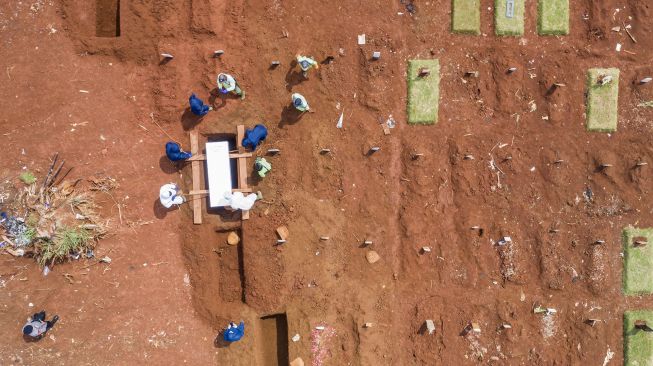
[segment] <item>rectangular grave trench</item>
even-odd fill
[[[219,231],[218,235],[220,242],[217,246],[219,248],[217,253],[219,257],[220,277],[220,286],[219,290],[221,299],[228,302],[240,302],[245,303],[245,280],[242,231],[239,227],[238,229]],[[228,245],[227,238],[230,232],[235,232],[240,239],[239,243],[235,245]]]
[[[96,0],[96,37],[119,37],[121,32],[120,27],[120,0]]]
[[[261,347],[263,366],[287,366],[289,363],[288,340],[288,330],[287,315],[283,313],[261,317],[260,321],[261,329]]]

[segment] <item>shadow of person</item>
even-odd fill
[[[224,340],[223,335],[223,331],[220,331],[214,340],[214,347],[217,348],[225,348],[229,347],[230,343],[230,342]]]
[[[298,70],[298,64],[296,60],[294,60],[290,63],[290,67],[288,70],[285,77],[286,87],[287,91],[291,91],[293,87],[297,85],[306,80],[304,76],[302,71]]]
[[[210,95],[208,101],[211,106],[212,106],[214,111],[215,111],[222,107],[226,106],[227,99],[240,99],[240,96],[234,95],[236,94],[230,93],[224,94],[219,91],[218,88],[214,88],[214,89],[210,91]],[[220,100],[220,104],[216,106],[217,100]]]
[[[296,123],[307,113],[297,110],[293,105],[286,105],[283,109],[281,113],[280,120],[278,126],[279,128],[283,128],[284,125],[289,124],[291,125]]]
[[[170,208],[169,209],[163,206],[160,201],[158,197],[154,202],[153,205],[153,212],[156,218],[159,219],[164,219],[169,211],[172,211],[178,209],[178,205],[174,205]]]
[[[204,116],[198,116],[193,113],[190,108],[186,108],[183,113],[181,117],[181,121],[182,127],[184,131],[188,131],[192,129],[199,124],[202,120]]]
[[[164,155],[159,159],[159,164],[161,171],[167,174],[173,174],[179,171],[182,167],[183,162],[177,163],[173,162],[168,159],[166,155]]]

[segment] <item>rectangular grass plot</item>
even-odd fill
[[[524,18],[525,0],[495,0],[495,34],[501,36],[520,36],[524,34]]]
[[[587,130],[598,132],[613,132],[617,130],[618,114],[618,103],[619,69],[613,68],[607,69],[590,69],[588,72],[587,87],[588,91],[587,102]],[[608,83],[604,81],[611,79]]]
[[[624,260],[623,280],[624,292],[626,295],[653,294],[653,228],[643,229],[639,229],[630,227],[623,230]]]
[[[455,33],[479,35],[480,33],[480,0],[452,0],[452,31]]]
[[[434,124],[438,122],[439,100],[439,91],[440,71],[439,60],[409,60],[407,79],[408,83],[408,124]]]
[[[541,35],[567,35],[569,32],[569,0],[539,0],[538,5],[538,33]]]
[[[648,326],[653,327],[653,311],[649,310],[638,310],[634,311],[624,311],[624,365],[651,365],[653,358],[653,333],[638,329],[634,326],[636,321],[644,321]]]

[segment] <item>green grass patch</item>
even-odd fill
[[[520,36],[524,34],[524,20],[525,0],[514,0],[514,13],[512,19],[507,16],[507,0],[495,0],[495,33],[499,36]]]
[[[587,83],[588,94],[587,101],[587,130],[597,132],[613,132],[617,130],[618,114],[618,98],[619,78],[620,70],[615,68],[603,69],[596,69],[588,70]],[[599,79],[605,75],[609,75],[613,78],[612,82],[605,85],[600,84]]]
[[[19,175],[19,179],[24,183],[28,185],[30,185],[36,182],[36,178],[33,173],[32,173],[28,171],[24,172]]]
[[[436,59],[432,60],[409,60],[407,80],[408,82],[408,124],[434,124],[438,122],[439,102],[439,92],[440,70],[439,60]],[[430,75],[423,77],[418,76],[420,68],[426,68],[430,70]]]
[[[85,253],[87,248],[91,247],[93,237],[92,233],[85,229],[81,228],[76,228],[64,227],[57,231],[57,232],[52,240],[42,241],[37,243],[39,251],[38,261],[42,266],[56,262],[65,260],[70,253]]]
[[[624,260],[623,285],[625,294],[630,295],[649,294],[653,293],[653,228],[643,229],[628,227],[623,230]],[[645,237],[648,239],[648,244],[645,246],[634,247],[632,238]]]
[[[539,0],[538,5],[538,33],[541,35],[565,35],[569,34],[569,0]]]
[[[646,332],[635,328],[634,324],[636,320],[643,320],[647,322],[647,325],[653,327],[653,311],[647,310],[638,310],[634,311],[628,311],[624,312],[624,365],[629,366],[648,366],[653,365],[653,332]]]
[[[455,33],[479,35],[480,33],[480,0],[452,0],[452,31]]]

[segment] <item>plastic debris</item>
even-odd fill
[[[340,129],[343,127],[343,121],[344,113],[344,109],[342,113],[341,111],[341,114],[338,120],[336,127]]]
[[[110,264],[112,260],[110,257],[106,256],[102,258],[101,257],[100,262]]]

